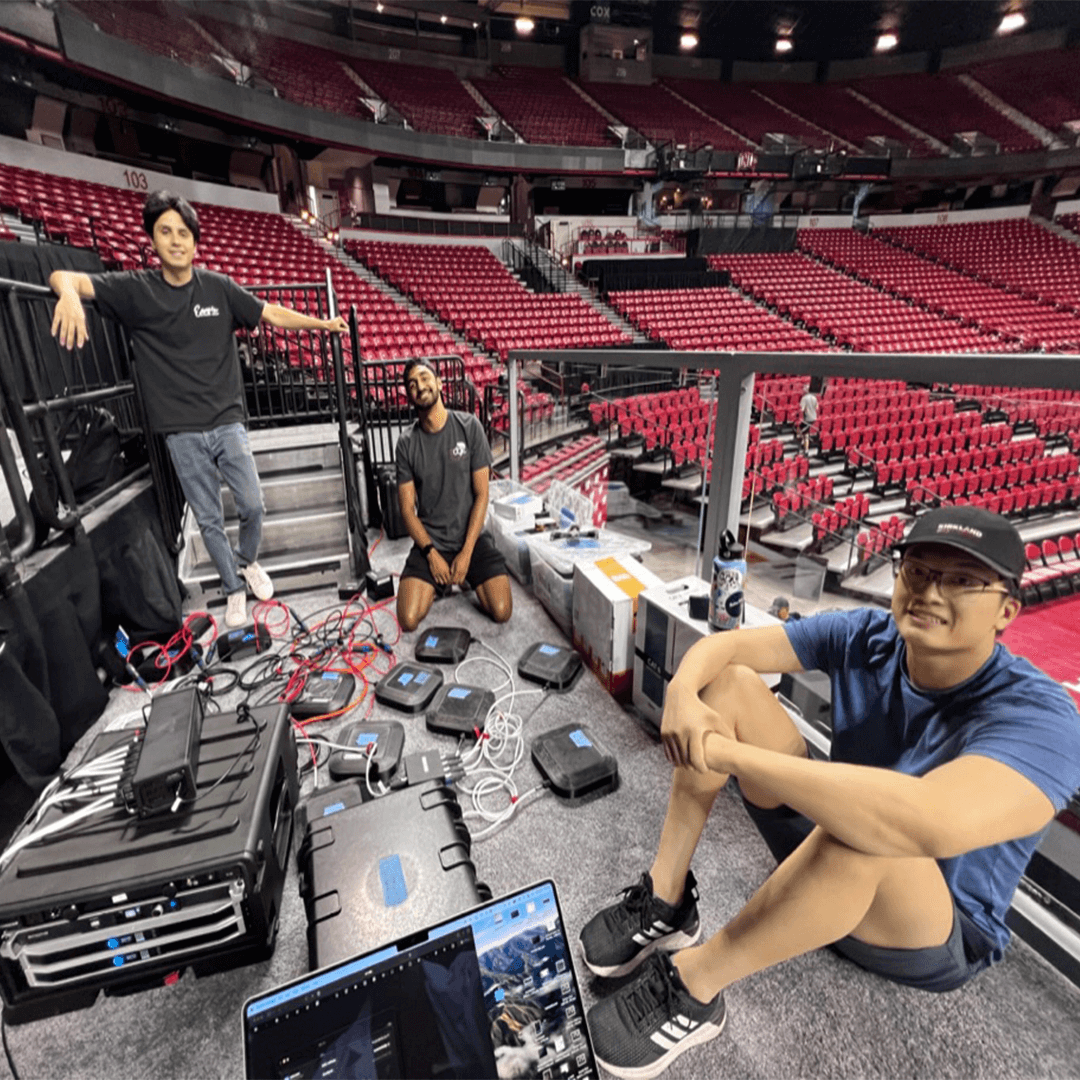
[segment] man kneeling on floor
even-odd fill
[[[1002,957],[1010,936],[1004,914],[1042,831],[1080,785],[1080,716],[1065,690],[994,639],[1019,614],[1019,580],[1025,569],[1024,544],[1008,520],[979,508],[948,507],[925,514],[898,547],[892,608],[827,613],[774,627],[715,634],[692,647],[669,685],[662,724],[662,743],[675,771],[659,848],[649,872],[585,926],[580,935],[587,966],[600,976],[638,975],[592,1008],[588,1022],[601,1063],[617,1077],[657,1076],[684,1050],[718,1036],[725,1022],[724,990],[743,977],[825,945],[887,979],[931,991],[953,990]],[[736,776],[747,811],[780,864],[738,915],[701,946],[696,883],[689,866],[710,809],[729,776]],[[790,718],[756,673],[827,671],[832,685],[833,738],[830,761],[813,761]]]
[[[497,622],[506,622],[512,613],[512,597],[505,562],[488,533],[482,531],[487,512],[491,450],[478,419],[471,414],[447,409],[442,399],[442,383],[432,367],[421,361],[411,361],[405,366],[404,379],[407,396],[417,411],[418,419],[396,444],[396,469],[400,507],[406,530],[414,542],[401,576],[397,607],[398,620],[403,630],[414,631],[429,611],[437,592],[468,583],[475,591],[481,607]]]

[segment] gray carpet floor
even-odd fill
[[[939,996],[902,988],[864,972],[828,951],[815,952],[748,979],[728,990],[728,1025],[718,1040],[684,1054],[666,1074],[674,1080],[690,1077],[791,1078],[814,1077],[966,1077],[1009,1078],[1080,1076],[1080,992],[1021,942],[1014,942],[1005,961],[959,992]],[[548,695],[533,716],[535,696],[520,701],[527,739],[571,720],[586,723],[619,761],[620,786],[614,794],[573,807],[549,793],[527,803],[500,831],[474,844],[472,856],[480,876],[498,895],[547,876],[556,881],[572,938],[592,914],[649,866],[658,837],[671,774],[652,729],[615,703],[588,672],[568,695]],[[245,999],[307,970],[306,921],[292,856],[275,953],[267,962],[199,979],[187,972],[178,984],[124,998],[102,997],[89,1009],[8,1029],[11,1053],[22,1078],[227,1078],[243,1076],[239,1013]],[[705,933],[713,933],[734,915],[771,870],[771,858],[732,791],[720,797],[695,859]],[[528,590],[514,582],[514,618],[499,627],[485,618],[468,595],[438,600],[426,625],[462,625],[512,663],[534,640],[564,641],[560,632]],[[453,741],[427,732],[422,720],[376,705],[374,716],[402,720],[406,728],[406,751],[453,747]],[[133,708],[134,695],[116,692],[107,712],[74,750],[74,757],[110,719]],[[336,594],[325,592],[286,597],[302,616],[334,601]],[[611,991],[611,984],[592,978],[579,960],[578,975],[588,1004]],[[469,664],[468,682],[495,687],[503,678],[491,664]],[[407,543],[379,545],[375,565],[399,569]],[[527,758],[518,774],[520,791],[532,787],[539,777]],[[411,659],[414,633],[398,643],[397,656]],[[348,717],[322,725],[330,735],[348,724]],[[358,939],[357,952],[377,943]],[[486,652],[474,644],[470,656]]]

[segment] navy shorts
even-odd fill
[[[918,949],[888,948],[870,945],[849,935],[833,943],[831,948],[866,969],[895,982],[934,992],[944,992],[961,987],[992,962],[994,946],[953,899],[953,926],[948,940],[941,946]],[[762,809],[743,799],[746,810],[779,864],[802,843],[815,826],[812,820],[784,805],[773,809]]]
[[[504,557],[497,549],[490,534],[485,531],[480,534],[475,545],[466,578],[469,585],[474,589],[495,577],[506,575],[507,569]],[[414,544],[408,556],[400,579],[416,578],[424,581],[436,588],[438,586],[430,570],[428,560],[420,548]],[[457,553],[438,551],[450,566]]]

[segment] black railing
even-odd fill
[[[31,488],[29,499],[24,492],[15,451],[5,431],[0,431],[0,465],[14,512],[16,541],[9,551],[13,560],[23,559],[54,530],[74,534],[82,516],[143,471],[142,453],[131,444],[143,425],[126,339],[110,321],[101,317],[92,303],[86,305],[88,338],[84,348],[69,351],[56,343],[50,332],[55,295],[48,287],[0,278],[0,407],[4,426],[12,430]],[[116,433],[117,445],[126,444],[131,452],[122,467],[113,462],[106,482],[91,483],[79,475],[79,449],[91,428],[101,431],[102,419]]]

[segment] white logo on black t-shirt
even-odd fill
[[[221,314],[217,306],[207,306],[205,307],[195,304],[193,311],[195,318],[217,317]]]
[[[451,452],[451,457],[458,458],[465,456],[467,452],[467,447],[465,442],[459,440]]]

